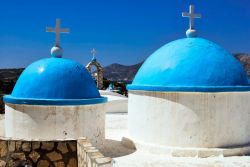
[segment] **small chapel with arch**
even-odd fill
[[[103,89],[103,68],[99,62],[97,61],[96,56],[97,51],[93,48],[91,52],[93,56],[91,61],[87,64],[86,69],[90,72],[92,76],[96,81],[97,87],[99,90]],[[96,67],[96,70],[93,74],[91,70],[93,68],[91,67]]]

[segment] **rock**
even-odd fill
[[[37,167],[49,167],[50,165],[48,161],[46,160],[41,160],[37,163]]]
[[[91,159],[104,158],[103,153],[102,155],[99,151],[97,152],[91,153],[90,159],[91,157]]]
[[[202,150],[199,150],[198,153],[198,157],[201,158],[206,158],[211,157],[218,156],[222,155],[222,151],[214,150],[210,149],[212,150],[206,149]]]
[[[66,166],[69,167],[77,167],[77,162],[75,158],[71,158],[69,161],[68,165]]]
[[[121,144],[127,148],[130,149],[134,149],[135,151],[136,147],[134,143],[131,139],[124,137],[122,137],[122,139]]]
[[[42,142],[42,147],[41,148],[49,151],[53,149],[54,145],[54,143],[52,142]]]
[[[89,141],[85,140],[80,140],[79,142],[78,140],[78,145],[81,147],[87,148],[85,147],[91,147],[92,145]]]
[[[62,160],[60,159],[62,159],[62,155],[54,151],[50,153],[48,153],[46,154],[48,158],[52,161]]]
[[[40,143],[42,142],[32,142],[32,148],[33,150],[41,148],[40,147]]]
[[[9,167],[16,167],[16,165],[15,161],[11,159],[12,160],[8,160],[7,165]]]
[[[24,167],[33,167],[33,165],[31,164],[33,164],[31,160],[27,160],[26,162],[26,166]]]
[[[64,154],[68,152],[68,149],[66,143],[59,142],[57,148],[57,149],[63,153]]]
[[[22,150],[26,152],[27,152],[31,151],[31,144],[27,142],[26,142],[22,144]]]
[[[32,164],[30,161],[15,161],[14,163],[16,164],[12,167],[32,167],[31,163]]]
[[[16,143],[15,141],[9,141],[8,146],[8,151],[10,152],[14,152],[15,151],[15,147]]]
[[[65,167],[65,166],[64,162],[60,161],[58,162],[56,162],[54,163],[55,167]]]
[[[35,151],[32,151],[29,155],[29,156],[32,160],[35,164],[40,157],[40,154]]]
[[[104,157],[106,158],[98,158],[95,160],[97,165],[98,166],[105,165],[107,165],[105,164],[110,165],[112,161],[112,158],[108,157]]]
[[[16,143],[16,151],[19,151],[21,148],[22,143],[23,142],[19,141],[14,142]]]
[[[70,142],[68,143],[70,148],[72,152],[75,152],[76,150],[76,142]]]
[[[172,152],[172,156],[175,157],[196,157],[198,154],[199,153],[195,150],[191,150],[185,149],[187,150],[183,149],[174,149]]]
[[[0,161],[0,167],[5,167],[7,163],[5,161],[1,160]]]
[[[12,158],[15,160],[26,160],[25,154],[23,153],[14,153],[11,155],[11,159]]]
[[[0,157],[2,157],[6,156],[8,152],[7,143],[6,141],[0,141]]]

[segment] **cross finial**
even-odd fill
[[[182,13],[182,17],[189,17],[189,31],[188,29],[187,34],[188,38],[189,36],[193,37],[196,36],[196,32],[194,28],[194,19],[197,18],[201,18],[201,14],[198,14],[194,13],[194,5],[190,5],[189,10],[189,14],[188,12],[184,12]]]
[[[97,52],[94,47],[91,51],[91,53],[93,56],[92,60],[96,60],[95,54],[96,56]]]
[[[62,29],[60,26],[61,23],[60,19],[56,19],[56,27],[54,28],[50,27],[46,27],[46,32],[54,32],[56,34],[55,37],[55,46],[58,46],[59,48],[60,42],[60,33],[69,33],[70,30],[66,28]]]

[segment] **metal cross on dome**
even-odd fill
[[[201,14],[195,14],[194,11],[194,5],[190,5],[189,9],[189,13],[185,12],[182,13],[182,17],[189,17],[189,29],[194,29],[194,19],[197,18],[201,18]]]
[[[56,19],[56,27],[54,28],[50,27],[46,27],[46,32],[54,32],[55,34],[55,46],[59,46],[60,44],[60,34],[63,33],[69,33],[70,30],[67,28],[61,28],[60,26],[61,22],[60,19]]]

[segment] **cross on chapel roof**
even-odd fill
[[[70,30],[67,28],[63,28],[63,30],[60,26],[61,22],[60,19],[56,19],[56,27],[54,28],[50,27],[46,27],[46,32],[54,32],[56,34],[55,37],[55,46],[59,46],[60,44],[60,33],[69,33]]]
[[[93,55],[92,60],[96,60],[95,54],[96,56],[97,52],[94,47],[91,51],[92,57]]]
[[[198,14],[194,13],[194,7],[195,9],[194,5],[190,5],[189,10],[189,14],[188,12],[184,12],[182,13],[182,17],[189,17],[189,28],[186,33],[188,37],[194,37],[198,34],[196,34],[196,30],[194,28],[194,19],[199,18],[201,18],[201,14]]]

